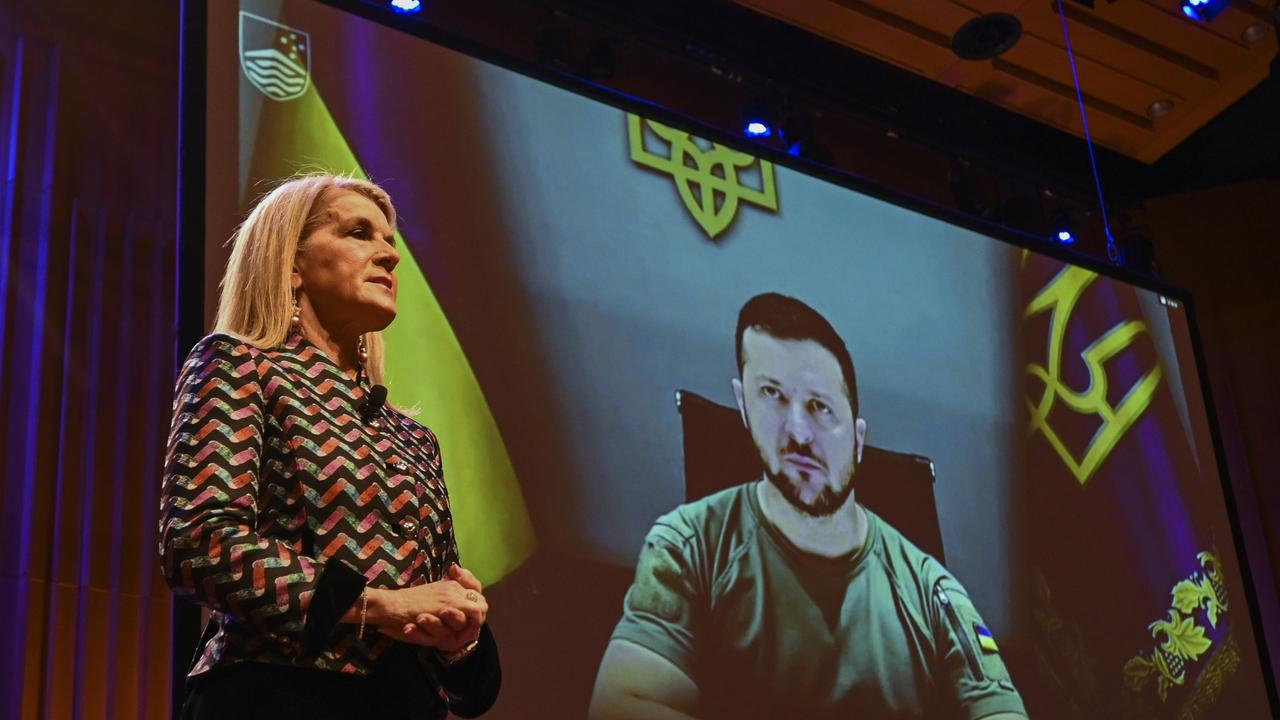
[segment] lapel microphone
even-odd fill
[[[370,389],[365,398],[359,407],[359,413],[363,422],[369,422],[381,411],[385,404],[387,395],[387,387],[380,385],[373,385]]]

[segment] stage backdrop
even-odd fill
[[[206,314],[211,316],[232,230],[258,197],[291,173],[321,169],[369,177],[387,187],[400,213],[399,317],[387,332],[390,400],[418,414],[440,437],[463,562],[489,584],[508,680],[495,717],[580,716],[642,539],[656,517],[685,501],[681,425],[673,394],[682,387],[732,406],[735,321],[744,300],[771,290],[802,299],[828,318],[852,351],[871,444],[929,457],[936,471],[936,509],[948,564],[990,624],[1033,717],[1265,715],[1267,700],[1193,355],[1184,298],[1162,296],[831,183],[306,0],[243,0],[211,4],[208,19]],[[550,680],[536,625],[555,607],[575,609],[554,653],[564,664]]]

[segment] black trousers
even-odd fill
[[[243,661],[190,679],[181,720],[353,720],[359,718],[386,718],[390,720],[438,720],[445,717],[447,705],[440,695],[436,684],[419,666],[410,647],[397,645],[373,675],[364,676]]]

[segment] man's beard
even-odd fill
[[[854,457],[844,483],[840,490],[835,490],[825,485],[811,502],[806,502],[801,498],[800,491],[784,473],[771,471],[766,461],[765,476],[779,491],[790,504],[806,515],[817,518],[827,517],[833,514],[843,506],[853,491],[853,478],[858,460]],[[785,450],[783,454],[787,452],[797,452],[801,454],[809,454],[798,448],[792,447]]]

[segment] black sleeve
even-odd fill
[[[481,629],[476,649],[466,657],[452,664],[446,663],[437,657],[439,677],[447,695],[451,712],[463,718],[474,718],[488,711],[496,701],[501,685],[501,670],[498,649],[490,626],[486,624]]]
[[[367,582],[364,576],[340,560],[332,559],[326,563],[317,583],[308,608],[303,634],[306,652],[311,655],[319,655],[324,649],[330,636],[339,623],[342,617],[361,597]]]

